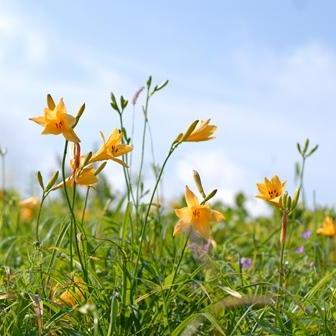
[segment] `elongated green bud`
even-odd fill
[[[45,190],[46,192],[50,190],[55,184],[58,178],[59,174],[59,173],[57,170],[53,175],[49,182],[48,183]]]
[[[87,156],[86,156],[84,161],[82,167],[85,167],[89,162],[92,157],[93,153],[91,152],[89,152]]]
[[[94,174],[96,175],[94,176],[96,176],[102,172],[102,171],[105,167],[107,163],[106,161],[102,163],[97,169]]]
[[[300,154],[302,154],[302,151],[300,143],[297,143],[297,148]]]
[[[127,107],[128,103],[128,100],[127,100],[123,98],[125,97],[121,96],[120,101],[121,109],[123,110]]]
[[[42,175],[40,171],[38,171],[37,174],[37,179],[40,186],[43,191],[44,189],[44,184]]]
[[[306,154],[307,151],[309,146],[309,142],[310,142],[308,138],[305,140],[303,151],[303,154]]]
[[[195,170],[193,170],[193,175],[194,181],[198,190],[204,199],[205,197],[206,199],[206,195],[203,188],[201,180],[199,173]]]
[[[147,87],[148,91],[151,86],[152,80],[152,76],[149,76],[149,77],[146,83]]]
[[[290,210],[292,205],[292,198],[289,196],[288,196],[286,204],[286,209]]]
[[[291,211],[295,210],[295,209],[297,206],[300,194],[300,190],[301,192],[300,188],[297,188],[294,193],[293,198],[292,206],[291,207]]]
[[[307,154],[307,157],[311,156],[314,152],[318,149],[319,145],[315,145],[317,146],[314,146],[312,150]]]
[[[169,82],[168,80],[165,81],[155,86],[151,94],[152,95],[157,92],[163,89]]]
[[[202,204],[204,204],[216,195],[217,191],[217,189],[215,189],[208,195],[207,195],[201,203]]]
[[[78,123],[85,110],[85,102],[79,109],[76,116],[76,121],[73,127],[74,128]]]
[[[285,210],[287,205],[288,194],[286,191],[280,198],[280,207],[284,210]]]
[[[121,113],[118,105],[114,94],[112,92],[111,95],[111,107],[119,113]]]

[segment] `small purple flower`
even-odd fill
[[[250,258],[241,257],[239,261],[241,268],[246,269],[248,269],[252,267],[252,259]]]
[[[301,246],[297,248],[296,251],[297,254],[303,254],[304,252],[304,246]]]
[[[301,234],[302,238],[306,240],[310,238],[312,234],[313,233],[309,230],[308,230],[306,231],[305,231]]]

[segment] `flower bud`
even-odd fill
[[[51,178],[48,183],[45,190],[46,192],[50,190],[55,184],[58,178],[59,174],[59,173],[60,172],[56,171]]]
[[[103,169],[104,169],[107,163],[106,161],[104,162],[99,166],[95,172],[95,176],[96,176],[101,173]]]
[[[299,188],[297,188],[294,193],[293,198],[293,200],[291,208],[292,212],[297,206],[300,194],[301,189]]]
[[[74,128],[76,126],[85,110],[85,102],[80,108],[77,113],[76,117],[76,121],[73,127]]]
[[[208,195],[207,195],[201,203],[202,204],[204,204],[216,195],[217,191],[217,189],[215,189]]]
[[[44,184],[42,175],[40,171],[38,171],[37,174],[37,179],[39,183],[40,187],[41,185],[42,190],[44,190]]]
[[[194,181],[198,190],[204,199],[205,197],[206,199],[206,195],[203,188],[201,180],[199,173],[195,170],[193,170],[193,175]]]

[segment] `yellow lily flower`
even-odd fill
[[[80,140],[73,130],[74,124],[75,126],[76,118],[69,114],[68,115],[64,102],[62,97],[58,103],[52,110],[49,106],[44,109],[44,115],[35,117],[29,119],[44,127],[42,134],[55,134],[53,135],[63,134],[66,140],[76,143],[80,143]]]
[[[208,204],[201,205],[198,200],[194,193],[186,185],[185,199],[188,206],[180,209],[175,209],[175,213],[180,219],[176,224],[174,228],[174,235],[178,234],[182,231],[184,231],[190,228],[197,232],[206,239],[209,239],[210,235],[210,224],[213,222],[218,222],[223,221],[224,217],[222,213],[216,210],[212,210]]]
[[[73,186],[75,182],[77,186],[78,185],[90,187],[94,186],[98,181],[98,179],[96,175],[96,170],[92,167],[94,166],[90,165],[84,168],[80,169],[73,174],[65,180],[67,186]],[[59,184],[52,188],[52,190],[55,190],[63,187],[63,182],[59,183]]]
[[[286,182],[282,182],[279,178],[278,176],[274,176],[270,180],[266,178],[264,179],[264,183],[257,183],[257,187],[259,191],[259,195],[255,196],[269,202],[273,205],[278,207],[282,206],[280,204],[280,199],[284,192],[284,187]]]
[[[96,153],[91,156],[90,163],[99,161],[112,160],[124,166],[124,167],[128,167],[126,163],[120,159],[116,158],[127,153],[133,150],[132,146],[122,143],[122,131],[118,129],[113,129],[113,130],[107,141],[105,141],[105,138],[102,132],[100,133],[103,140],[103,144],[100,148]]]
[[[194,142],[207,141],[213,139],[214,137],[213,135],[217,128],[217,126],[209,124],[210,120],[209,118],[208,120],[204,121],[202,120],[198,121],[196,126],[190,134],[188,136],[187,132],[181,135],[181,142]],[[189,129],[193,124],[193,123],[187,128]]]
[[[329,237],[335,237],[336,235],[336,223],[330,216],[326,216],[324,219],[324,220],[321,227],[317,230],[317,234]]]

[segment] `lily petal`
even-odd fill
[[[188,206],[188,207],[199,206],[199,202],[195,194],[190,190],[188,186],[186,186],[185,197],[186,202]]]

